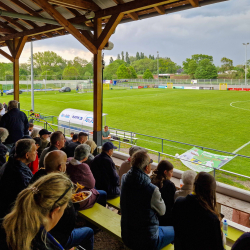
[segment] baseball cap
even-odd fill
[[[106,151],[107,151],[111,149],[117,149],[117,147],[112,144],[114,143],[110,142],[105,142],[102,147],[103,150]]]
[[[41,136],[47,134],[51,134],[51,132],[49,132],[49,131],[45,129],[41,129],[39,132],[40,137]]]

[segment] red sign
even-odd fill
[[[241,91],[250,91],[250,88],[228,88],[228,90]]]
[[[139,89],[145,88],[142,86],[138,86],[138,90]]]

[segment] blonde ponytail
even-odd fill
[[[71,181],[64,174],[58,173],[52,173],[43,177],[42,177],[30,186],[21,192],[18,196],[14,207],[11,213],[5,216],[3,224],[6,234],[6,239],[8,247],[13,250],[30,250],[31,248],[32,241],[43,225],[46,229],[47,221],[47,217],[51,211],[57,207],[61,207],[71,199],[72,189],[70,188],[72,185]]]

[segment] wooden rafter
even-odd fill
[[[157,12],[162,15],[165,14],[165,8],[162,6],[156,6],[154,7]]]
[[[0,28],[0,33],[6,34],[10,34],[14,33],[11,29],[7,28]]]
[[[2,55],[12,62],[14,62],[14,58],[7,53],[1,49],[0,50],[0,54]]]
[[[68,8],[70,7],[66,8],[66,7],[64,8],[68,10],[66,11],[68,11],[73,15],[77,17],[81,16],[81,15],[76,9]]]
[[[93,43],[90,41],[79,31],[66,19],[56,10],[45,0],[32,0],[42,8],[50,15],[62,26],[69,32],[81,43],[89,50],[94,54],[98,53],[97,52],[97,50]]]
[[[138,20],[138,14],[134,12],[130,12],[132,13],[128,13],[128,15],[131,19],[136,20]],[[117,5],[119,4],[123,4],[126,3],[122,0],[113,0]]]
[[[119,14],[112,15],[112,16],[106,25],[104,29],[99,37],[97,41],[97,48],[98,50],[102,50],[107,43],[110,37],[113,33],[115,30],[115,29],[119,23],[122,19],[124,15],[123,13],[119,13]]]
[[[189,0],[190,4],[194,7],[199,7],[199,0]]]
[[[91,10],[96,11],[100,9],[98,5],[97,5],[93,2],[88,1],[84,0],[49,0],[50,3],[52,3],[65,7],[69,7],[74,9],[78,9]]]
[[[27,38],[29,37],[25,36],[21,38],[20,38],[16,44],[17,44],[15,47],[15,54],[14,58],[15,58],[19,59],[22,52],[25,44],[27,40]]]

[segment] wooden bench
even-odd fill
[[[138,138],[136,138],[136,134],[134,133],[132,133],[132,139],[131,137],[131,133],[125,132],[122,133],[122,131],[112,130],[108,130],[110,131],[111,139],[116,140],[121,140],[125,142],[131,142],[132,144],[136,144],[136,142]]]
[[[120,197],[120,196],[113,199],[108,199],[107,202],[108,205],[113,207],[118,210],[120,210]]]

